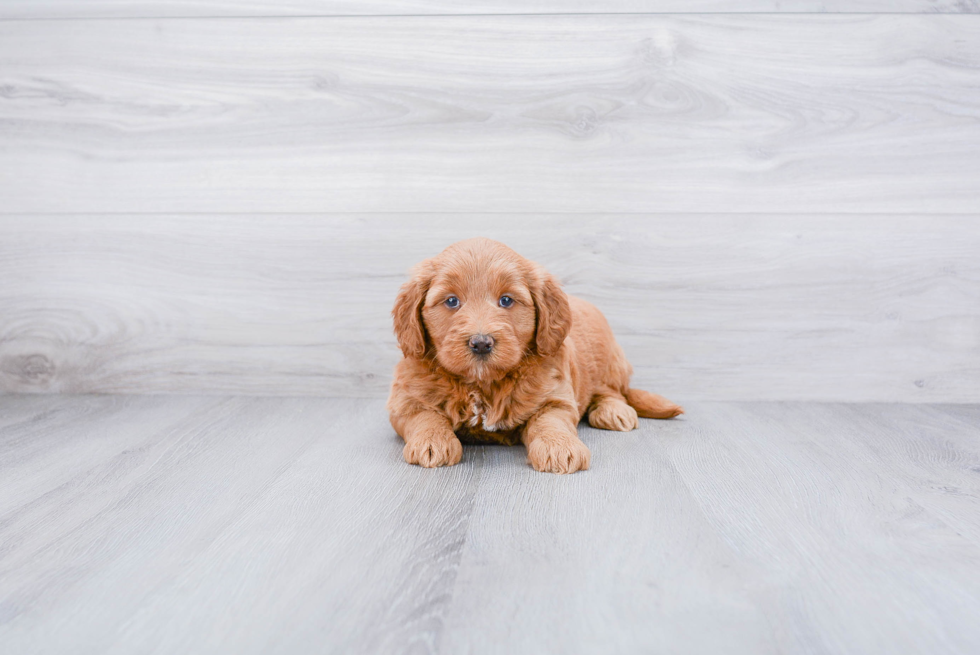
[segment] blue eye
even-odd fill
[[[459,299],[455,296],[451,296],[445,300],[445,305],[451,309],[455,309],[459,307]]]
[[[514,301],[513,298],[507,295],[502,295],[499,300],[498,303],[500,307],[507,308],[513,305]]]

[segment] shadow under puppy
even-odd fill
[[[569,473],[589,468],[590,452],[578,437],[577,424],[587,412],[590,426],[624,432],[638,427],[638,417],[669,419],[684,412],[682,408],[661,396],[628,387],[632,369],[601,311],[589,303],[564,293],[555,277],[499,242],[478,238],[459,242],[415,267],[412,279],[401,287],[393,309],[394,329],[404,358],[397,364],[388,405],[392,426],[405,442],[403,453],[406,462],[431,467],[456,464],[462,459],[462,439],[525,444],[529,463],[540,472]]]

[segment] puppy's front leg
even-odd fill
[[[461,461],[462,453],[462,445],[454,433],[448,418],[432,411],[423,411],[409,416],[391,416],[392,426],[405,442],[403,456],[406,462],[420,465],[427,468],[454,465]]]
[[[577,416],[567,407],[546,407],[528,421],[523,432],[522,438],[526,447],[529,462],[537,471],[563,474],[588,469],[590,464],[590,451],[578,437],[577,428]]]

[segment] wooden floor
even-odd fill
[[[980,653],[980,405],[764,403],[694,403],[678,421],[644,421],[640,430],[623,435],[580,428],[593,453],[593,470],[565,477],[534,473],[520,448],[468,447],[461,466],[431,471],[405,465],[380,400],[292,398],[0,395],[0,650],[4,653],[499,653]]]

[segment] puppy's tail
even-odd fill
[[[662,419],[669,419],[684,413],[684,409],[680,406],[659,395],[638,389],[629,389],[626,394],[627,403],[635,409],[640,417]]]

